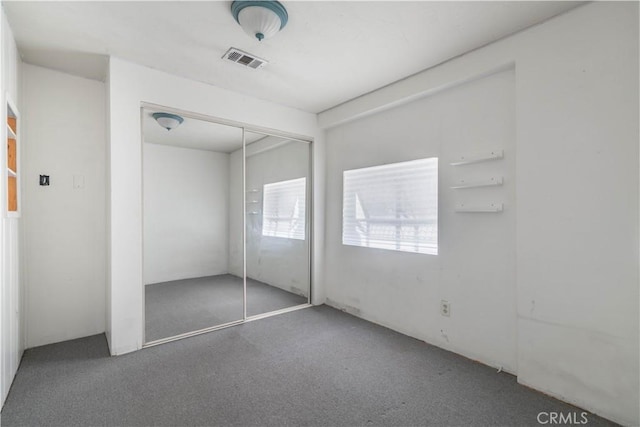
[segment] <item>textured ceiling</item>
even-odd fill
[[[21,2],[3,1],[4,7],[24,61],[94,79],[104,79],[108,54],[140,64],[309,112],[319,112],[369,92],[557,15],[582,3],[553,1],[471,2],[349,1],[284,1],[289,13],[289,24],[273,38],[260,42],[246,35],[230,15],[230,1],[96,2],[92,1],[66,2]],[[220,58],[231,46],[250,52],[271,62],[262,70],[251,70]]]

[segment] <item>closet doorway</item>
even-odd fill
[[[220,120],[210,117],[159,106],[145,105],[141,110],[143,174],[143,281],[145,346],[150,346],[235,325],[251,320],[309,306],[311,294],[311,142]]]

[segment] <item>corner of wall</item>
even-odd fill
[[[321,305],[326,302],[325,273],[325,255],[326,247],[325,243],[326,227],[325,213],[326,193],[326,159],[325,130],[319,130],[317,136],[314,140],[312,145],[313,149],[313,219],[313,247],[312,270],[312,282],[313,286],[311,302],[314,305]]]
[[[106,156],[105,179],[106,188],[105,195],[105,227],[106,237],[105,284],[105,300],[106,304],[105,311],[105,335],[111,355],[114,355],[111,332],[112,330],[112,321],[111,314],[112,310],[111,297],[112,288],[111,263],[111,217],[110,213],[111,207],[111,157],[110,153],[111,129],[110,98],[111,94],[110,87],[110,83],[111,57],[109,57],[105,81],[105,109],[106,121],[105,144]]]

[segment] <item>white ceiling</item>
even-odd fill
[[[58,2],[2,1],[24,61],[94,79],[104,79],[108,54],[170,73],[310,112],[319,112],[359,96],[523,29],[577,6],[584,2],[539,1],[484,2],[480,1],[282,1],[289,13],[289,23],[278,35],[262,42],[249,38],[237,24],[229,11],[231,1]],[[250,69],[220,58],[231,46],[250,52],[271,62],[259,71]]]

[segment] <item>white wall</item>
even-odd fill
[[[510,64],[515,63],[515,130],[516,152],[515,286],[517,314],[517,381],[624,424],[639,425],[639,281],[638,196],[639,192],[638,107],[638,4],[634,2],[598,2],[585,5],[537,26],[320,114],[318,123],[328,128],[441,91]],[[432,326],[424,323],[425,318],[439,318],[435,311],[440,294],[425,295],[401,281],[395,286],[426,300],[421,308],[426,314],[397,305],[368,303],[366,315],[383,324],[398,328],[399,310],[406,310],[401,329],[414,331],[415,336],[424,337]],[[371,298],[361,276],[356,282],[340,281],[347,288],[338,292],[337,283],[327,278],[327,297],[339,303],[352,304],[346,297],[358,289],[363,298]],[[467,311],[480,312],[483,308],[457,302],[467,294],[459,293],[453,296],[452,322]],[[397,258],[370,257],[370,264],[382,263],[404,279]],[[341,233],[334,219],[327,218],[327,265],[333,246],[329,241]],[[329,176],[327,207],[340,202]],[[329,141],[328,159],[337,157],[338,144]],[[454,350],[472,357],[473,348],[467,344]],[[489,274],[473,285],[487,287],[493,283]],[[497,332],[486,339],[492,342],[500,336]],[[449,328],[447,336],[463,332]],[[329,132],[329,138],[338,134],[340,128]],[[460,267],[460,275],[468,268],[467,264]],[[502,263],[495,264],[496,271],[504,267]],[[420,120],[436,120],[425,115]]]
[[[516,371],[515,240],[515,162],[514,71],[509,69],[447,90],[426,98],[331,129],[327,133],[327,187],[326,290],[329,304],[354,312],[365,318],[511,372]],[[439,252],[437,256],[342,245],[342,177],[345,170],[430,157],[439,158],[439,203],[438,210]],[[505,159],[463,166],[450,166],[458,157],[504,149]],[[493,202],[506,204],[503,213],[455,213],[457,203],[488,204]],[[491,177],[504,177],[504,186],[469,189],[450,189],[461,180],[472,181]],[[451,303],[452,317],[442,317],[439,312],[441,299]]]
[[[8,218],[6,214],[7,195],[6,172],[0,177],[0,207],[2,224],[0,228],[0,400],[3,405],[18,367],[24,347],[24,331],[23,312],[24,290],[21,274],[23,270],[23,261],[20,256],[21,222],[19,217]],[[6,102],[9,97],[17,105],[17,110],[21,109],[21,102],[19,90],[20,84],[20,71],[21,63],[11,28],[2,10],[0,39],[1,45],[1,62],[0,97],[1,101],[0,112],[4,120],[6,116]],[[6,150],[0,150],[0,164],[6,165]],[[7,136],[6,126],[2,126],[0,136],[4,142]],[[22,167],[20,148],[18,146],[18,168]],[[21,120],[18,124],[18,134],[21,139]]]
[[[111,57],[109,73],[109,142],[108,153],[110,164],[109,184],[110,189],[108,245],[110,254],[109,261],[108,282],[110,321],[106,329],[112,354],[121,354],[142,348],[143,327],[142,316],[142,287],[143,279],[142,256],[142,184],[140,126],[140,108],[143,101],[259,126],[311,137],[318,135],[316,115],[274,104],[201,83],[177,77]]]
[[[638,154],[638,75],[638,2],[590,4],[523,36],[523,51],[531,53],[518,60],[518,228],[517,250],[519,334],[519,381],[597,412],[623,424],[640,425],[639,361],[638,194],[639,173]]]
[[[149,284],[190,278],[224,274],[228,273],[229,154],[155,144],[145,143],[143,147],[144,192],[144,283]]]
[[[77,77],[48,69],[25,64],[23,68],[23,133],[23,192],[24,254],[26,265],[26,306],[27,348],[101,333],[105,331],[105,153],[106,149],[105,126],[105,83]],[[40,174],[50,175],[50,186],[40,186],[38,180]]]
[[[259,189],[258,194],[247,193],[247,200],[254,199],[260,203],[247,203],[247,211],[258,211],[259,215],[248,215],[246,220],[247,226],[246,238],[247,276],[254,279],[299,295],[309,296],[309,240],[288,239],[277,237],[262,236],[262,217],[263,189],[265,184],[305,177],[309,187],[310,171],[310,144],[294,141],[251,155],[249,150],[266,140],[262,140],[247,147],[246,172],[246,190]],[[305,206],[309,209],[309,201]]]

